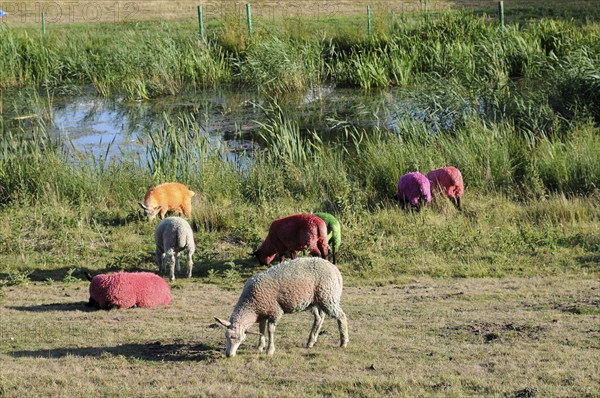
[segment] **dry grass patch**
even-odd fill
[[[228,290],[194,281],[177,281],[171,305],[165,308],[103,311],[91,311],[83,305],[87,297],[87,284],[34,284],[6,287],[6,297],[0,310],[0,357],[2,361],[0,391],[5,397],[38,396],[352,396],[376,397],[384,394],[400,396],[516,396],[523,394],[546,396],[599,396],[600,333],[598,313],[567,311],[568,306],[597,305],[600,299],[600,284],[597,280],[545,278],[440,280],[416,279],[385,287],[347,286],[342,303],[349,317],[350,343],[346,350],[337,348],[337,326],[332,319],[327,320],[317,346],[309,351],[304,346],[312,320],[308,313],[284,316],[277,330],[277,351],[271,358],[254,351],[255,337],[244,342],[236,358],[225,359],[223,330],[213,323],[213,315],[225,317],[229,315],[241,289]]]

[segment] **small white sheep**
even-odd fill
[[[248,334],[255,334],[246,330],[255,322],[259,322],[260,334],[258,350],[262,352],[265,346],[265,331],[268,331],[268,341],[267,354],[271,356],[275,352],[274,335],[276,324],[284,313],[293,313],[310,309],[315,316],[306,347],[311,348],[316,342],[326,313],[337,320],[340,337],[340,346],[345,348],[349,340],[346,316],[340,305],[343,286],[342,277],[337,267],[323,258],[305,257],[284,262],[252,276],[245,284],[240,297],[228,321],[214,318],[221,324],[227,327],[226,335],[226,357],[235,356],[238,347]]]
[[[180,270],[179,253],[185,251],[187,255],[187,277],[191,278],[193,265],[192,258],[195,251],[195,245],[192,228],[188,222],[182,218],[178,217],[168,217],[161,221],[157,226],[154,236],[156,247],[155,257],[157,266],[161,272],[166,273],[168,265],[170,268],[170,280],[175,281],[175,264],[179,273]]]

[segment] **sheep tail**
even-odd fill
[[[319,249],[322,258],[327,259],[328,255],[328,246],[326,238],[319,238],[317,241],[317,248]]]
[[[328,255],[328,237],[327,228],[325,222],[321,222],[323,223],[318,224],[318,236],[316,244],[322,258],[327,259]]]

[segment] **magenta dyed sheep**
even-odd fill
[[[170,286],[159,276],[153,273],[147,272],[135,272],[133,273],[121,272],[110,274],[100,274],[93,277],[89,286],[90,295],[89,304],[103,309],[141,307],[152,307],[166,305],[170,304],[171,296]]]
[[[449,166],[429,171],[427,177],[430,181],[432,189],[446,194],[446,195],[459,210],[461,210],[461,198],[464,192],[464,185],[462,176],[460,170],[453,166]]]
[[[432,199],[430,189],[430,183],[426,176],[418,172],[412,172],[404,175],[399,179],[398,184],[397,198],[404,209],[405,208],[410,205],[411,208],[416,208],[417,211],[420,211],[423,202],[430,203]]]
[[[261,265],[269,265],[278,254],[281,260],[283,262],[285,254],[289,252],[292,258],[296,258],[296,251],[303,251],[308,248],[311,255],[323,258],[327,258],[328,252],[327,227],[323,219],[313,214],[299,214],[277,219],[273,221],[269,229],[268,235],[258,250],[252,253],[259,261]]]

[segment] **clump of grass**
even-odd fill
[[[243,60],[239,64],[241,80],[257,87],[259,91],[269,94],[279,96],[285,93],[302,92],[315,83],[320,82],[324,66],[322,60],[320,43],[314,40],[301,41],[285,40],[274,35],[253,40],[246,52]]]
[[[6,279],[0,280],[0,287],[8,286],[12,286],[25,285],[29,284],[30,280],[30,276],[33,272],[33,270],[23,270],[17,271],[9,272]]]
[[[73,273],[78,269],[74,268],[70,268],[66,273],[62,280],[63,282],[68,284],[71,283],[79,282],[81,280],[73,275]]]

